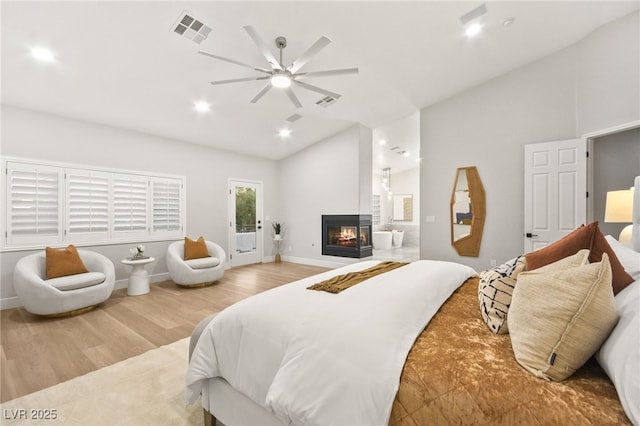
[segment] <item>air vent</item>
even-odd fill
[[[334,104],[337,100],[337,99],[330,96],[327,96],[323,98],[316,102],[316,105],[326,108]]]
[[[400,155],[403,155],[408,151],[404,150],[399,150],[395,152]]]
[[[460,20],[463,26],[464,26],[471,21],[483,15],[488,12],[487,11],[486,4],[483,3],[483,4],[479,6],[467,13],[460,17]]]
[[[292,123],[298,120],[303,117],[299,114],[294,114],[285,120],[291,123]]]
[[[178,19],[172,28],[174,32],[191,40],[198,44],[202,43],[209,35],[212,29],[190,15],[186,12],[183,12]]]

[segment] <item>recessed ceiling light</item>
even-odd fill
[[[210,105],[208,102],[202,101],[198,101],[194,103],[194,108],[197,112],[202,113],[206,113],[210,111]]]
[[[387,143],[388,142],[384,139],[380,139],[382,140],[379,140],[378,144],[381,145],[386,145]]]
[[[423,160],[421,159],[423,158],[419,157],[414,160],[419,163]]]
[[[410,156],[410,152],[407,151],[402,154],[404,157],[408,157]]]
[[[289,129],[283,128],[285,129],[281,129],[279,132],[280,137],[286,138],[290,136],[291,135],[291,131]]]
[[[30,52],[33,58],[41,62],[50,63],[55,61],[55,55],[50,49],[42,47],[33,47]]]
[[[516,18],[509,18],[504,21],[503,22],[503,27],[509,27],[514,23],[515,19]]]
[[[467,26],[465,30],[465,35],[468,37],[474,37],[478,35],[481,31],[482,29],[482,25],[478,23],[472,23]]]

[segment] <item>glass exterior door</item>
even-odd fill
[[[258,182],[235,180],[230,180],[229,192],[230,196],[229,204],[230,228],[230,247],[231,265],[235,266],[253,263],[258,263],[262,261],[262,184]]]

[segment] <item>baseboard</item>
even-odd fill
[[[0,299],[0,310],[15,308],[22,306],[21,302],[17,296],[12,296],[14,297],[11,297]]]
[[[315,266],[325,267],[330,268],[336,268],[355,263],[361,261],[360,259],[346,258],[341,258],[342,261],[332,261],[321,259],[314,259],[294,257],[287,256],[283,256],[283,261],[308,265]]]

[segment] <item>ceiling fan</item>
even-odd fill
[[[303,106],[290,87],[294,84],[305,89],[338,99],[341,95],[307,83],[301,80],[313,77],[324,77],[340,75],[357,74],[359,68],[351,68],[310,72],[298,72],[305,64],[332,41],[324,35],[317,41],[289,66],[285,66],[283,62],[283,49],[288,45],[285,37],[280,36],[275,39],[276,46],[279,50],[279,60],[273,55],[264,41],[252,26],[243,26],[245,30],[260,50],[262,54],[269,63],[271,69],[257,67],[200,50],[199,53],[213,58],[249,68],[264,74],[260,76],[233,79],[209,82],[214,85],[260,80],[269,80],[266,84],[250,102],[255,103],[260,99],[273,87],[282,89],[297,109]]]

